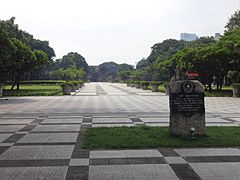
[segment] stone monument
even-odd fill
[[[205,115],[204,92],[204,87],[199,81],[193,80],[184,80],[180,81],[174,81],[169,84],[169,93],[170,115],[170,134],[177,136],[201,136],[205,135]]]

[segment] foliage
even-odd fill
[[[68,81],[61,84],[61,86],[62,88],[67,87],[71,87],[75,84],[72,83],[74,82]]]
[[[49,45],[47,41],[42,41],[34,39],[33,36],[26,32],[19,29],[17,24],[13,24],[15,19],[14,17],[9,20],[5,21],[0,21],[0,37],[1,47],[0,53],[1,59],[0,57],[1,73],[1,81],[12,80],[16,83],[11,87],[17,84],[17,89],[19,89],[19,84],[21,79],[33,72],[37,74],[37,70],[40,70],[43,66],[52,62],[52,58],[56,55],[53,50]]]
[[[70,67],[72,68],[68,68],[66,69],[60,68],[56,70],[49,73],[50,77],[55,78],[53,79],[66,80],[79,80],[83,79],[85,75],[85,71],[81,68],[82,69],[76,69],[78,68]]]
[[[219,41],[215,41],[212,37],[200,37],[195,41],[189,42],[185,42],[174,40],[166,40],[161,43],[157,43],[152,47],[152,51],[147,59],[142,59],[137,65],[138,72],[141,69],[141,75],[135,76],[134,80],[140,80],[169,81],[173,77],[176,79],[187,79],[186,73],[191,72],[198,73],[200,77],[196,77],[205,85],[205,87],[211,91],[212,83],[217,84],[217,90],[221,90],[223,85],[224,81],[229,84],[233,82],[240,82],[240,28],[235,26],[234,28],[229,28],[221,38]],[[239,18],[239,11],[231,18],[229,23]],[[235,21],[237,25],[239,20]]]
[[[152,81],[151,80],[150,85],[158,85],[158,86],[163,83],[155,81],[154,81]]]
[[[132,65],[124,64],[119,64],[112,62],[107,62],[103,63],[98,66],[90,66],[89,69],[89,79],[92,81],[119,81],[123,80],[123,81],[131,79],[130,78],[133,70],[133,66]]]
[[[140,84],[143,86],[149,86],[150,82],[146,81],[140,81]]]
[[[86,73],[88,70],[88,66],[87,62],[86,62],[84,57],[79,54],[75,52],[71,52],[66,55],[61,58],[63,59],[57,59],[54,66],[55,66],[55,69],[64,68],[62,69],[67,69],[73,67],[77,69],[83,69]]]
[[[12,65],[12,60],[11,62],[12,55],[14,51],[14,45],[12,41],[5,31],[1,28],[1,23],[0,25],[0,65],[1,69],[0,74],[0,83],[6,81],[10,76],[9,70]]]
[[[230,30],[236,28],[240,28],[240,10],[239,10],[235,12],[230,18],[228,22],[225,27],[226,28],[228,29],[226,30]]]

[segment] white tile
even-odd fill
[[[19,160],[38,159],[70,159],[71,157],[74,146],[72,145],[45,145],[43,146],[37,145],[33,146],[12,146],[0,155],[0,159],[3,160]]]
[[[193,169],[202,179],[207,180],[239,180],[240,174],[240,163],[191,163],[190,165]]]
[[[169,118],[165,118],[161,117],[153,118],[154,117],[150,118],[141,118],[142,121],[147,123],[158,122],[169,122]]]
[[[100,166],[90,166],[89,169],[89,180],[134,180],[132,173],[130,170],[130,169],[129,165],[118,165],[108,166],[102,165]]]
[[[176,175],[172,169],[168,164],[141,164],[137,165],[130,165],[130,170],[133,175],[134,179],[140,180],[138,179],[153,180],[178,180],[177,176]]]
[[[94,159],[95,158],[122,158],[139,157],[162,157],[162,155],[159,151],[155,150],[114,150],[110,151],[91,151],[90,154],[90,158]]]
[[[2,167],[0,168],[1,180],[37,180],[41,179],[52,180],[65,180],[67,172],[68,167],[64,166],[60,167],[61,166],[56,167],[53,166],[49,167]]]
[[[164,157],[167,162],[167,163],[172,164],[186,163],[188,163],[181,157]]]
[[[89,166],[89,159],[71,159],[70,162],[69,166]]]
[[[155,150],[123,150],[124,153],[126,157],[162,157],[162,155],[159,151]]]

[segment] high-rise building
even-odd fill
[[[185,33],[181,33],[180,35],[180,39],[186,41],[194,41],[198,38],[196,34]]]

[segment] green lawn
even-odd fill
[[[220,91],[212,90],[211,93],[209,91],[205,91],[205,96],[208,97],[232,97],[233,95],[232,90],[224,90],[224,89]]]
[[[10,90],[11,88],[11,86],[9,85],[5,86],[3,93],[4,96],[51,96],[62,95],[62,93],[61,86],[59,85],[41,85],[37,85],[33,84],[35,85],[20,85],[20,90],[18,91],[16,90],[16,86],[14,90]]]
[[[232,91],[232,87],[230,86],[223,86],[222,90],[220,91],[218,91],[214,89],[216,87],[213,87],[213,89],[211,93],[209,91],[205,91],[205,96],[208,97],[231,97],[233,96]],[[158,88],[159,92],[165,93],[165,89],[164,85],[160,85]]]
[[[170,135],[167,127],[151,127],[144,126],[140,127],[127,127],[105,128],[91,128],[87,129],[84,140],[83,144],[83,148],[92,149],[103,149],[126,148],[145,148],[168,147],[240,147],[240,127],[207,127],[207,135],[203,137],[200,137],[194,140],[188,138],[178,137],[174,137]]]

